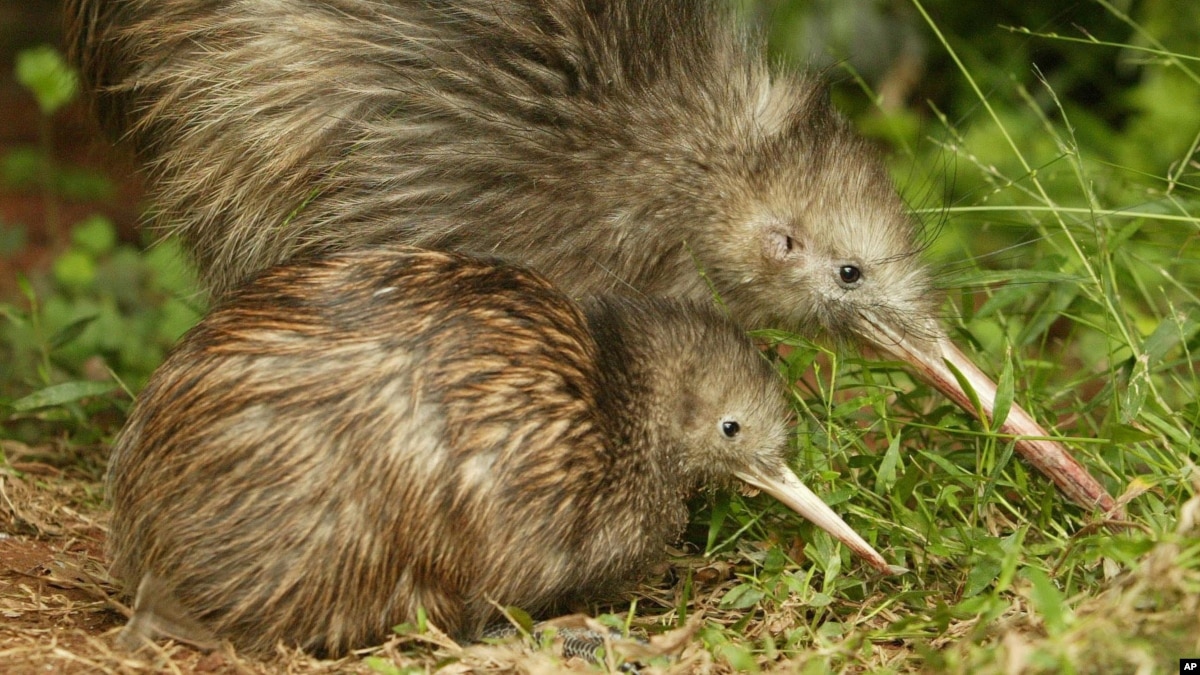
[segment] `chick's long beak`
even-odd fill
[[[751,469],[734,474],[737,478],[769,494],[843,543],[878,570],[886,574],[897,574],[905,572],[905,568],[891,565],[827,505],[807,487],[786,466],[776,475],[769,475],[757,469]]]
[[[876,317],[864,313],[863,317],[873,329],[866,337],[878,348],[892,357],[907,362],[925,379],[960,406],[973,414],[977,414],[976,408],[947,364],[952,364],[974,390],[987,417],[993,418],[997,386],[937,329],[933,339],[915,340]],[[1018,453],[1054,482],[1063,493],[1080,505],[1116,514],[1116,503],[1103,487],[1069,453],[1061,443],[1051,440],[1021,438],[1049,436],[1022,407],[1014,403],[1000,428],[1000,432],[1018,437],[1015,448]]]

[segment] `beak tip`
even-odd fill
[[[997,393],[997,385],[944,336],[934,339],[934,354],[927,353],[882,323],[873,323],[880,334],[891,335],[892,343],[876,343],[881,349],[911,364],[918,373],[968,412],[992,417]],[[1061,442],[1041,439],[1020,440],[1021,437],[1046,437],[1047,433],[1022,407],[1014,403],[1000,425],[1001,432],[1017,436],[1016,451],[1047,476],[1073,501],[1083,506],[1111,514],[1119,513],[1117,504],[1098,481],[1088,473]],[[974,390],[974,397],[967,395],[967,385]]]

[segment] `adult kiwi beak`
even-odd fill
[[[885,574],[899,574],[909,571],[903,567],[891,565],[814,493],[802,483],[791,470],[784,465],[774,476],[755,468],[737,472],[735,476],[746,483],[769,494],[846,545],[876,569]]]
[[[997,388],[993,382],[931,323],[926,336],[915,338],[866,312],[861,315],[871,329],[863,333],[872,345],[892,357],[907,362],[923,378],[964,409],[977,416],[982,412],[987,421],[993,418]],[[1120,514],[1116,503],[1101,484],[1086,471],[1061,443],[1047,438],[1049,434],[1022,408],[1014,402],[997,431],[1017,438],[1015,450],[1042,473],[1050,478],[1070,499],[1083,506],[1116,515]],[[954,372],[955,370],[973,391],[979,403],[977,407]]]

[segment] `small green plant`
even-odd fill
[[[33,94],[41,111],[39,148],[14,151],[3,158],[4,185],[15,191],[34,186],[46,202],[46,222],[56,254],[49,271],[19,279],[20,297],[0,300],[0,436],[35,444],[51,435],[89,444],[109,435],[121,419],[126,393],[139,389],[176,339],[198,318],[203,303],[195,299],[195,282],[175,242],[168,240],[146,249],[119,240],[114,224],[102,215],[90,216],[59,233],[57,221],[60,199],[112,192],[107,180],[84,178],[89,173],[57,166],[53,161],[53,115],[77,95],[76,78],[54,49],[42,47],[20,53],[16,68],[17,79]],[[15,254],[28,244],[30,238],[11,226],[0,231],[0,254]],[[102,187],[94,193],[78,188],[82,184]]]
[[[20,180],[22,172],[38,183],[44,196],[47,229],[56,241],[59,235],[58,205],[51,188],[54,181],[55,169],[51,150],[53,146],[53,129],[51,118],[61,108],[75,98],[78,88],[78,79],[66,65],[58,52],[48,45],[20,52],[17,57],[15,67],[15,79],[34,95],[42,114],[39,119],[40,151],[35,153],[14,153],[4,158],[5,173],[10,181]]]

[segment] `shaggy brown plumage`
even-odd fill
[[[990,415],[996,386],[943,337],[914,222],[907,216],[878,157],[831,108],[821,86],[808,76],[768,72],[760,42],[735,28],[724,3],[686,0],[456,0],[67,0],[68,41],[109,129],[139,152],[151,177],[157,222],[181,235],[217,296],[273,262],[390,242],[503,256],[529,264],[573,296],[630,287],[643,293],[703,300],[716,290],[739,323],[863,341],[907,362],[971,413],[978,409],[946,362],[965,375]],[[1112,510],[1115,502],[1057,442],[1022,440],[1016,448],[1081,504]],[[1021,436],[1048,435],[1027,412],[1014,405],[1001,431]]]
[[[848,337],[860,323],[855,309],[867,307],[923,336],[933,302],[913,229],[877,157],[832,109],[820,84],[808,77],[770,74],[756,44],[734,28],[730,15],[708,2],[536,0],[434,2],[373,0],[229,2],[186,0],[76,0],[69,9],[75,54],[112,132],[130,141],[148,162],[158,222],[183,234],[207,283],[219,294],[266,265],[297,256],[390,241],[514,257],[532,266],[571,294],[631,286],[647,294],[709,298],[708,276],[742,322],[752,326],[808,326]],[[840,266],[856,265],[863,281],[842,281]]]
[[[383,641],[394,624],[415,620],[420,606],[434,623],[459,638],[473,638],[498,615],[494,602],[540,612],[572,599],[594,599],[629,586],[680,532],[686,521],[685,499],[703,485],[725,485],[738,478],[777,494],[795,508],[806,496],[786,464],[788,411],[777,374],[736,326],[707,307],[664,300],[597,299],[582,309],[536,274],[508,265],[452,254],[386,247],[273,270],[229,297],[186,336],[144,389],[112,454],[108,483],[114,507],[110,539],[114,577],[138,595],[126,642],[162,633],[201,643],[226,638],[245,651],[268,654],[279,641],[330,654]],[[885,572],[884,560],[817,501],[809,515]]]

